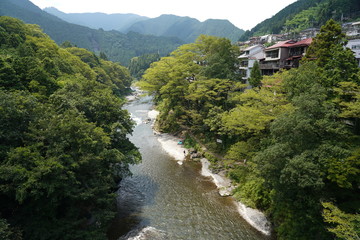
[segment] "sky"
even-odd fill
[[[262,21],[273,16],[279,11],[297,0],[207,0],[179,0],[175,2],[170,0],[29,0],[42,9],[46,7],[54,7],[63,12],[68,13],[100,12],[109,14],[114,13],[131,13],[152,18],[160,16],[162,14],[172,14],[180,16],[188,16],[203,21],[210,19],[227,19],[236,26],[244,30],[249,30]]]

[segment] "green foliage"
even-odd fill
[[[28,129],[29,123],[35,121],[39,117],[40,113],[40,107],[38,102],[36,98],[25,92],[12,92],[0,91],[0,141],[1,143],[0,160],[1,163],[4,159],[6,154],[11,148],[20,146],[24,145],[25,133]]]
[[[237,185],[233,196],[250,206],[264,210],[272,221],[277,239],[331,239],[331,232],[346,232],[341,229],[330,228],[329,232],[321,214],[324,201],[336,201],[345,214],[357,217],[359,206],[359,143],[360,125],[358,105],[359,95],[359,68],[353,63],[354,55],[344,48],[345,40],[340,28],[334,21],[329,21],[322,29],[299,68],[264,77],[261,81],[261,86],[247,89],[237,82],[232,68],[234,63],[233,52],[225,40],[202,36],[193,44],[188,44],[179,48],[170,55],[151,65],[144,75],[140,85],[153,94],[160,113],[159,126],[164,130],[172,132],[190,131],[210,147],[213,152],[204,154],[212,163],[213,170],[228,170],[228,175]],[[216,139],[222,139],[221,148],[216,146]],[[295,4],[306,4],[311,5],[308,1],[299,1]]]
[[[22,238],[22,234],[16,229],[11,228],[9,224],[4,219],[0,219],[0,239],[3,240],[21,240]]]
[[[104,53],[112,61],[118,62],[126,66],[128,65],[133,57],[149,54],[160,53],[161,56],[165,56],[184,42],[176,37],[159,37],[152,35],[145,35],[131,31],[126,34],[116,31],[106,31],[99,29],[98,30],[66,22],[52,15],[47,13],[34,5],[30,1],[8,0],[2,0],[0,3],[0,15],[5,16],[9,16],[20,19],[25,22],[39,25],[57,44],[61,44],[67,41],[72,45],[77,47],[84,48],[97,54]],[[16,40],[11,43],[16,45]],[[14,36],[19,41],[18,36]]]
[[[159,60],[160,58],[159,54],[146,54],[141,56],[132,58],[130,62],[129,69],[130,72],[133,77],[140,80],[145,71],[146,70],[150,67],[151,63],[152,63]]]
[[[334,227],[329,227],[328,230],[336,235],[337,240],[338,239],[353,240],[360,239],[360,227],[359,229],[360,221],[360,214],[348,214],[342,211],[336,206],[329,202],[323,202],[322,204],[324,208],[323,215],[325,222],[335,225]]]
[[[247,163],[246,162],[246,161],[251,160],[256,150],[255,150],[253,145],[250,145],[250,141],[248,142],[241,141],[232,145],[229,150],[228,150],[226,155],[225,158],[233,162]]]
[[[285,25],[284,23],[285,32],[297,33],[308,28],[316,26],[319,21],[319,13],[324,6],[324,4],[322,4],[303,10],[290,19],[286,20]]]
[[[292,19],[297,14],[304,10],[308,9],[308,8],[316,6],[316,4],[323,2],[328,0],[300,0],[291,4],[280,11],[272,17],[263,21],[250,30],[245,32],[239,40],[245,41],[252,36],[257,36],[274,33],[274,34],[279,33],[283,30],[283,26],[288,19]]]
[[[236,80],[240,77],[236,74],[237,68],[237,56],[239,56],[239,48],[232,46],[230,41],[224,38],[218,38],[209,36],[201,35],[196,41],[197,45],[199,46],[200,50],[206,57],[206,66],[202,69],[204,77],[211,78],[215,78]]]
[[[284,96],[281,92],[277,92],[272,87],[268,88],[263,88],[259,89],[253,89],[247,90],[234,98],[239,104],[227,113],[223,114],[222,123],[223,121],[223,131],[230,135],[238,135],[246,137],[259,134],[267,130],[271,121],[275,119],[277,115],[282,113],[290,108]]]
[[[235,190],[234,197],[240,201],[244,204],[250,207],[257,209],[267,209],[270,204],[270,199],[268,195],[269,195],[266,189],[263,184],[265,180],[261,178],[249,177],[244,182],[239,184],[239,185]]]
[[[172,132],[179,130],[180,125],[187,126],[192,126],[194,131],[202,131],[208,127],[216,127],[210,121],[222,111],[231,106],[226,102],[230,92],[234,90],[235,82],[237,76],[235,71],[236,67],[235,65],[237,57],[236,52],[231,44],[229,40],[225,39],[207,36],[202,36],[194,43],[181,46],[168,57],[164,57],[159,61],[153,63],[143,76],[143,80],[138,84],[144,89],[155,95],[155,100],[159,105],[161,111],[158,122],[162,130],[169,130]]]
[[[133,123],[127,111],[120,109],[125,102],[119,97],[129,87],[131,80],[130,74],[124,67],[100,58],[86,50],[73,47],[60,48],[46,35],[41,32],[37,26],[24,24],[18,20],[6,17],[0,17],[0,28],[4,43],[0,50],[0,203],[0,232],[2,239],[51,239],[105,239],[108,223],[115,216],[114,200],[115,196],[114,192],[120,179],[130,174],[129,165],[137,163],[141,157],[135,146],[125,137],[132,132]],[[15,44],[11,44],[8,40],[15,36],[21,36]]]
[[[261,82],[262,78],[260,67],[258,61],[255,61],[255,62],[251,70],[250,75],[249,82],[252,87],[259,87],[261,86]]]
[[[296,33],[310,27],[319,27],[325,24],[330,19],[334,19],[337,21],[344,21],[341,19],[346,18],[348,22],[354,21],[359,18],[360,6],[357,0],[298,0],[286,7],[270,18],[265,20],[243,34],[240,39],[241,41],[245,41],[254,36],[258,36],[268,34],[278,34],[283,31]]]
[[[345,81],[359,82],[358,74],[358,66],[354,56],[351,50],[343,47],[348,43],[343,32],[342,34],[341,26],[333,20],[329,20],[321,29],[319,34],[314,39],[307,52],[305,57],[310,60],[315,59],[317,66],[324,70],[323,74],[324,76],[323,81],[321,84],[326,87],[330,87],[336,85],[340,82]]]

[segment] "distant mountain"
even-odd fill
[[[43,10],[68,22],[97,29],[101,28],[105,30],[117,30],[125,33],[133,31],[141,34],[170,37],[176,37],[187,43],[194,42],[197,37],[202,34],[228,38],[234,42],[238,40],[240,36],[244,33],[244,30],[238,28],[227,20],[210,19],[202,22],[194,18],[186,17],[182,17],[174,15],[162,15],[156,18],[149,18],[133,14],[115,14],[93,13],[64,13],[55,8],[46,8]]]
[[[131,31],[137,32],[143,34],[150,34],[158,36],[178,37],[179,38],[186,42],[193,42],[199,35],[203,34],[229,38],[229,39],[233,41],[237,41],[244,32],[244,30],[238,28],[231,23],[227,20],[220,20],[210,19],[203,22],[193,18],[187,17],[181,17],[173,15],[162,15],[158,17],[146,20],[135,23],[126,30]]]
[[[22,20],[27,23],[36,24],[40,26],[43,30],[48,35],[59,44],[68,41],[79,47],[85,48],[96,53],[104,52],[110,60],[119,62],[125,65],[129,63],[131,58],[145,54],[158,53],[162,56],[166,55],[175,49],[184,42],[177,38],[147,36],[137,33],[131,32],[124,34],[117,31],[111,31],[97,30],[74,24],[69,23],[55,16],[43,11],[28,0],[0,0],[0,15],[11,16]]]
[[[133,24],[140,21],[149,19],[150,18],[134,14],[116,14],[94,13],[66,13],[62,12],[55,8],[52,7],[43,9],[43,10],[66,21],[70,23],[81,25],[96,29],[102,28],[104,30],[117,30],[123,33],[127,29]]]
[[[258,36],[272,33],[277,34],[283,31],[294,30],[302,30],[308,27],[320,27],[327,21],[332,18],[337,21],[351,21],[360,20],[360,0],[299,0],[284,8],[272,17],[258,24],[252,29],[244,33],[240,39],[241,40],[246,40],[252,36]]]

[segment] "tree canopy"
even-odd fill
[[[0,177],[0,234],[2,239],[104,239],[106,235],[107,225],[116,212],[114,202],[114,192],[120,179],[130,174],[129,165],[140,161],[140,154],[126,136],[132,132],[133,123],[127,111],[120,109],[124,103],[123,95],[130,86],[132,80],[127,69],[120,65],[100,58],[87,50],[78,48],[68,44],[61,48],[35,25],[29,25],[11,17],[0,17]]]

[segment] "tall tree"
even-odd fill
[[[250,85],[253,87],[260,87],[261,85],[262,76],[260,68],[258,61],[255,61],[253,66],[251,70],[249,81]]]
[[[352,51],[344,46],[347,42],[345,34],[342,32],[341,25],[330,19],[325,25],[321,27],[320,32],[314,39],[309,48],[305,56],[305,60],[312,61],[314,58],[316,63],[323,71],[324,77],[321,84],[326,87],[331,87],[336,86],[339,82],[350,81],[359,83],[359,78],[357,74],[359,70],[354,56]]]

